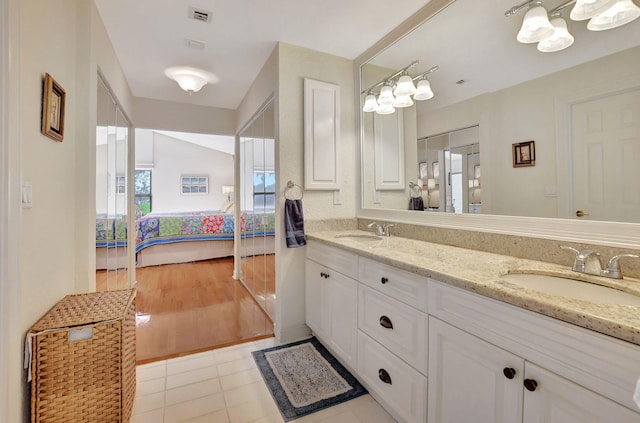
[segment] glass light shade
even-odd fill
[[[393,93],[397,96],[413,95],[416,90],[415,84],[414,86],[413,79],[408,75],[402,75],[397,82],[396,87]]]
[[[429,178],[431,179],[427,179],[427,189],[430,190],[435,189],[436,187],[436,181],[437,180]]]
[[[375,112],[378,108],[378,104],[375,95],[371,94],[368,94],[365,98],[365,102],[363,108],[363,112]]]
[[[395,108],[394,108],[393,104],[380,104],[377,110],[376,109],[376,113],[382,115],[391,114],[395,112]]]
[[[394,98],[391,86],[386,85],[381,88],[381,89],[380,93],[378,97],[378,103],[380,106],[385,105],[390,105],[394,102]]]
[[[394,107],[399,108],[409,107],[413,105],[414,103],[411,98],[410,95],[406,94],[404,95],[396,95],[393,105]]]
[[[209,82],[213,83],[217,82],[217,78],[211,73],[194,68],[186,67],[172,67],[165,70],[165,75],[169,78],[176,81],[181,88],[190,93],[197,92],[205,85]]]
[[[587,25],[588,30],[599,31],[611,29],[624,25],[640,17],[640,7],[634,4],[632,0],[617,0],[611,7],[591,18]]]
[[[570,19],[577,21],[589,19],[611,7],[617,0],[577,0],[575,4],[570,13]]]
[[[574,43],[574,38],[568,31],[566,21],[559,17],[558,17],[551,20],[551,24],[555,27],[553,34],[549,37],[539,42],[537,48],[540,52],[556,52],[567,48]]]
[[[429,81],[425,79],[419,81],[416,91],[413,97],[414,99],[419,101],[431,99],[435,95],[431,89]]]
[[[517,41],[524,43],[532,43],[539,42],[553,34],[554,28],[548,18],[546,9],[541,6],[535,6],[528,10],[524,17],[522,26],[517,36]]]

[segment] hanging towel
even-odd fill
[[[285,210],[284,214],[286,239],[287,248],[294,248],[306,245],[306,237],[304,231],[304,223],[302,201],[300,200],[285,199]]]
[[[409,210],[424,210],[424,202],[422,197],[411,197],[410,199],[409,206]]]

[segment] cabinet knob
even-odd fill
[[[330,277],[330,275],[328,273],[322,272],[321,271],[320,276],[326,279]]]
[[[512,368],[505,367],[503,370],[503,372],[504,376],[508,379],[512,379],[514,378],[516,374],[516,370]]]
[[[536,390],[537,386],[538,385],[536,381],[532,379],[525,379],[524,381],[524,385],[527,390],[532,392]]]
[[[388,384],[392,384],[392,381],[390,376],[386,370],[384,369],[379,369],[379,379],[383,382]]]
[[[386,277],[382,277],[381,279],[381,283],[384,284],[386,284],[388,282],[388,278]]]
[[[380,317],[379,321],[381,326],[388,329],[393,329],[393,325],[392,322],[389,317],[388,317],[384,315]]]

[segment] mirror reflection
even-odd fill
[[[640,29],[640,19],[617,28],[603,31],[587,30],[587,21],[569,20],[569,7],[563,13],[575,41],[569,48],[551,53],[540,52],[535,45],[516,41],[527,8],[507,18],[504,14],[515,5],[510,1],[480,2],[457,0],[363,65],[361,71],[361,106],[365,104],[370,86],[377,95],[387,78],[406,68],[415,85],[427,79],[434,96],[425,100],[414,99],[412,106],[395,108],[393,114],[381,115],[375,112],[362,112],[363,208],[376,209],[408,210],[416,193],[414,185],[420,186],[425,209],[432,212],[489,214],[628,222],[640,223],[640,90],[640,49],[637,34]],[[531,142],[531,152],[536,157],[525,166],[516,163],[516,145]],[[394,187],[379,184],[380,175],[397,175]],[[475,140],[457,141],[468,130],[475,133]],[[548,11],[562,3],[544,4]],[[437,166],[438,177],[434,177],[434,162]]]
[[[275,188],[276,181],[275,166],[275,145],[274,130],[275,118],[272,100],[240,134],[240,207],[241,235],[240,248],[241,264],[240,279],[268,315],[273,319],[275,307]]]

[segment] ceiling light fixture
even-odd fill
[[[366,90],[362,91],[362,94],[366,94],[363,107],[363,112],[375,112],[379,114],[389,114],[394,113],[396,108],[410,107],[414,104],[413,99],[418,101],[430,99],[434,96],[428,80],[426,80],[426,75],[438,70],[438,66],[434,66],[428,70],[414,77],[409,76],[408,70],[419,63],[415,61],[407,66],[383,79]],[[379,89],[378,97],[376,97],[375,91]],[[418,81],[418,87],[416,88],[414,81]]]
[[[205,85],[208,83],[213,83],[217,82],[217,77],[210,73],[196,68],[181,66],[179,67],[170,67],[165,70],[165,75],[170,79],[176,81],[181,88],[190,94],[197,92]]]
[[[525,0],[524,2],[511,8],[504,13],[508,17],[516,14],[525,7],[530,7],[523,20],[523,24],[517,36],[518,41],[524,43],[539,42],[537,49],[542,52],[556,52],[567,48],[573,44],[574,38],[568,30],[566,21],[560,17],[560,11],[571,6],[570,18],[575,21],[588,20],[587,29],[594,31],[599,31],[611,29],[624,25],[640,17],[640,8],[631,0],[568,0],[548,12],[543,8],[541,0]],[[547,21],[553,30],[548,32]],[[552,18],[549,23],[548,15]],[[544,38],[540,34],[545,34]]]

